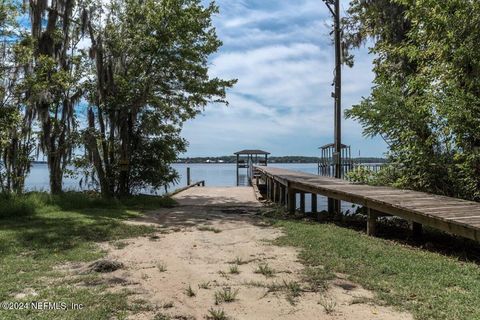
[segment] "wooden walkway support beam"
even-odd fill
[[[290,214],[294,214],[296,210],[296,193],[294,189],[290,187],[287,187],[287,197],[288,195],[287,201],[288,211]]]
[[[306,209],[305,211],[305,194],[304,192],[300,192],[300,212],[305,213]]]
[[[377,222],[378,217],[378,213],[373,210],[372,210],[369,208],[367,208],[367,234],[371,236],[373,236],[376,234]]]
[[[312,193],[311,196],[311,210],[312,214],[313,214],[317,213],[318,207],[317,201],[318,197],[317,199],[317,194]]]
[[[419,238],[421,237],[423,232],[423,228],[422,224],[415,222],[412,221],[410,224],[411,231],[414,238]]]

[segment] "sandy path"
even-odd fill
[[[255,199],[251,188],[241,187],[237,188],[193,188],[175,196],[179,204],[176,208],[158,210],[134,223],[147,223],[162,227],[155,237],[130,239],[120,247],[109,244],[103,244],[109,252],[109,258],[124,262],[125,268],[104,276],[109,278],[118,277],[126,280],[128,284],[116,285],[113,290],[128,288],[136,292],[132,299],[144,299],[156,306],[156,310],[131,316],[132,319],[153,319],[155,315],[161,313],[175,319],[205,319],[210,309],[223,310],[230,319],[411,319],[411,316],[383,306],[377,306],[365,301],[373,297],[370,292],[339,278],[331,282],[327,292],[301,292],[300,296],[292,299],[291,291],[283,289],[268,293],[268,286],[297,282],[303,289],[308,287],[301,279],[301,272],[304,267],[297,259],[298,252],[293,248],[275,246],[267,242],[281,236],[281,230],[264,225],[252,215],[261,206]],[[215,293],[225,290],[237,293],[234,302],[215,303]],[[259,265],[266,264],[275,272],[271,278],[255,272]],[[239,258],[244,263],[237,266],[240,274],[230,274],[231,262]],[[186,290],[190,285],[196,296],[188,296]]]

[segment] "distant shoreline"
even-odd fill
[[[181,158],[174,163],[193,163],[191,164],[200,163],[220,164],[225,163],[236,163],[236,156],[222,156],[218,157],[193,157]],[[319,157],[293,156],[274,156],[268,158],[268,163],[318,163]],[[385,158],[369,157],[359,157],[351,159],[356,163],[384,163],[387,161]]]
[[[219,157],[203,157],[181,158],[173,163],[180,164],[229,164],[236,163],[236,156],[221,156]],[[298,164],[318,163],[319,157],[290,156],[289,156],[282,156],[278,157],[268,157],[268,163],[300,163]],[[385,158],[369,157],[359,157],[351,159],[356,163],[384,163],[387,161]],[[32,164],[40,164],[45,165],[48,163],[45,161],[32,161]]]

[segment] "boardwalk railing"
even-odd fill
[[[411,222],[412,231],[417,234],[421,232],[423,224],[445,232],[474,240],[480,241],[480,203],[426,193],[392,188],[354,184],[344,180],[310,174],[271,167],[262,167],[256,166],[255,170],[261,177],[266,186],[266,198],[274,202],[285,205],[292,214],[296,209],[296,196],[300,193],[300,210],[305,212],[305,193],[312,193],[312,212],[317,212],[317,195],[329,197],[329,212],[333,211],[331,204],[333,199],[345,201],[366,207],[368,216],[367,223],[367,233],[371,235],[375,234],[377,218],[382,215],[390,215],[403,218]]]

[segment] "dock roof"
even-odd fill
[[[328,144],[318,147],[318,149],[324,149],[332,147],[336,146],[335,145],[334,143],[329,143],[331,144]],[[350,146],[343,144],[341,144],[341,147],[343,148],[347,148]]]
[[[236,155],[269,155],[270,153],[266,151],[255,149],[251,149],[253,150],[245,149],[247,150],[243,150],[233,153]]]

